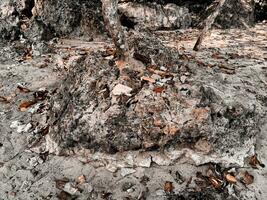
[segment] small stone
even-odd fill
[[[170,165],[172,161],[165,155],[157,154],[156,154],[152,156],[152,161],[161,166],[163,166]]]
[[[113,173],[115,173],[116,172],[118,168],[114,165],[112,164],[108,164],[106,167],[107,170]]]
[[[63,191],[67,192],[68,194],[73,195],[79,190],[73,186],[72,183],[68,182],[69,183],[66,183],[63,189]]]
[[[136,157],[135,161],[137,166],[144,167],[150,167],[152,159],[151,160],[151,155],[147,154],[140,154]]]
[[[182,75],[180,78],[181,83],[185,83],[187,78],[186,76]]]
[[[133,184],[129,182],[127,182],[123,184],[122,187],[122,191],[126,191],[130,189],[132,186],[133,188]]]
[[[112,94],[116,96],[123,95],[123,94],[127,96],[131,96],[131,94],[130,94],[132,90],[133,89],[129,87],[121,84],[117,84],[114,88],[113,87]]]
[[[121,176],[125,177],[126,176],[135,172],[137,171],[135,169],[127,168],[122,168],[121,171]]]

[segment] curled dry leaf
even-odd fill
[[[157,93],[162,93],[164,91],[164,87],[156,87],[152,90]]]
[[[262,167],[265,167],[265,165],[260,162],[257,157],[257,155],[254,155],[250,158],[249,163],[252,167],[256,168],[257,166],[258,165]]]
[[[30,107],[36,103],[36,100],[32,100],[30,101],[26,101],[22,102],[19,106],[20,111],[23,111],[21,112],[25,111]]]
[[[173,184],[172,183],[172,182],[167,181],[166,183],[165,181],[164,190],[166,193],[172,193],[174,188]]]
[[[212,184],[214,188],[219,189],[222,187],[223,183],[223,181],[217,178],[213,177],[209,177],[209,180],[211,184]]]
[[[156,82],[155,79],[149,77],[143,76],[142,75],[141,80],[143,80],[151,83],[155,83]]]
[[[225,177],[227,181],[228,182],[232,184],[235,184],[237,181],[236,177],[230,174],[227,174]]]
[[[9,101],[7,97],[0,96],[0,102],[5,103],[9,103]]]
[[[254,176],[250,174],[246,171],[245,172],[241,180],[245,185],[249,185],[253,183],[254,181]]]
[[[31,90],[20,84],[18,84],[17,88],[19,92],[26,93],[32,92],[31,91]]]

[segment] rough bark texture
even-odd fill
[[[120,23],[118,11],[118,0],[102,0],[102,10],[106,27],[112,37],[114,43],[116,47],[117,53],[121,56],[125,56],[126,52],[128,52],[128,45],[126,41],[125,35],[123,31],[122,27]]]
[[[216,18],[220,12],[224,5],[226,1],[227,0],[220,0],[214,12],[206,19],[204,27],[200,34],[200,36],[199,36],[195,45],[193,49],[197,51],[200,47],[204,39],[205,35],[206,35],[213,24]]]

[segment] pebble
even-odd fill
[[[121,171],[121,176],[125,177],[126,176],[135,172],[137,171],[135,169],[127,168],[122,168]]]
[[[69,183],[66,183],[63,189],[63,191],[67,192],[68,194],[73,195],[79,190],[73,186],[72,183],[68,182]]]

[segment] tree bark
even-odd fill
[[[102,2],[102,9],[103,15],[107,30],[108,30],[112,38],[116,48],[118,55],[124,58],[126,55],[128,51],[128,47],[119,18],[118,11],[118,0],[101,0]]]
[[[219,0],[219,2],[214,12],[206,19],[204,27],[201,32],[193,49],[193,50],[197,51],[199,50],[204,38],[207,34],[209,30],[214,22],[216,18],[220,12],[226,1],[227,0]]]

